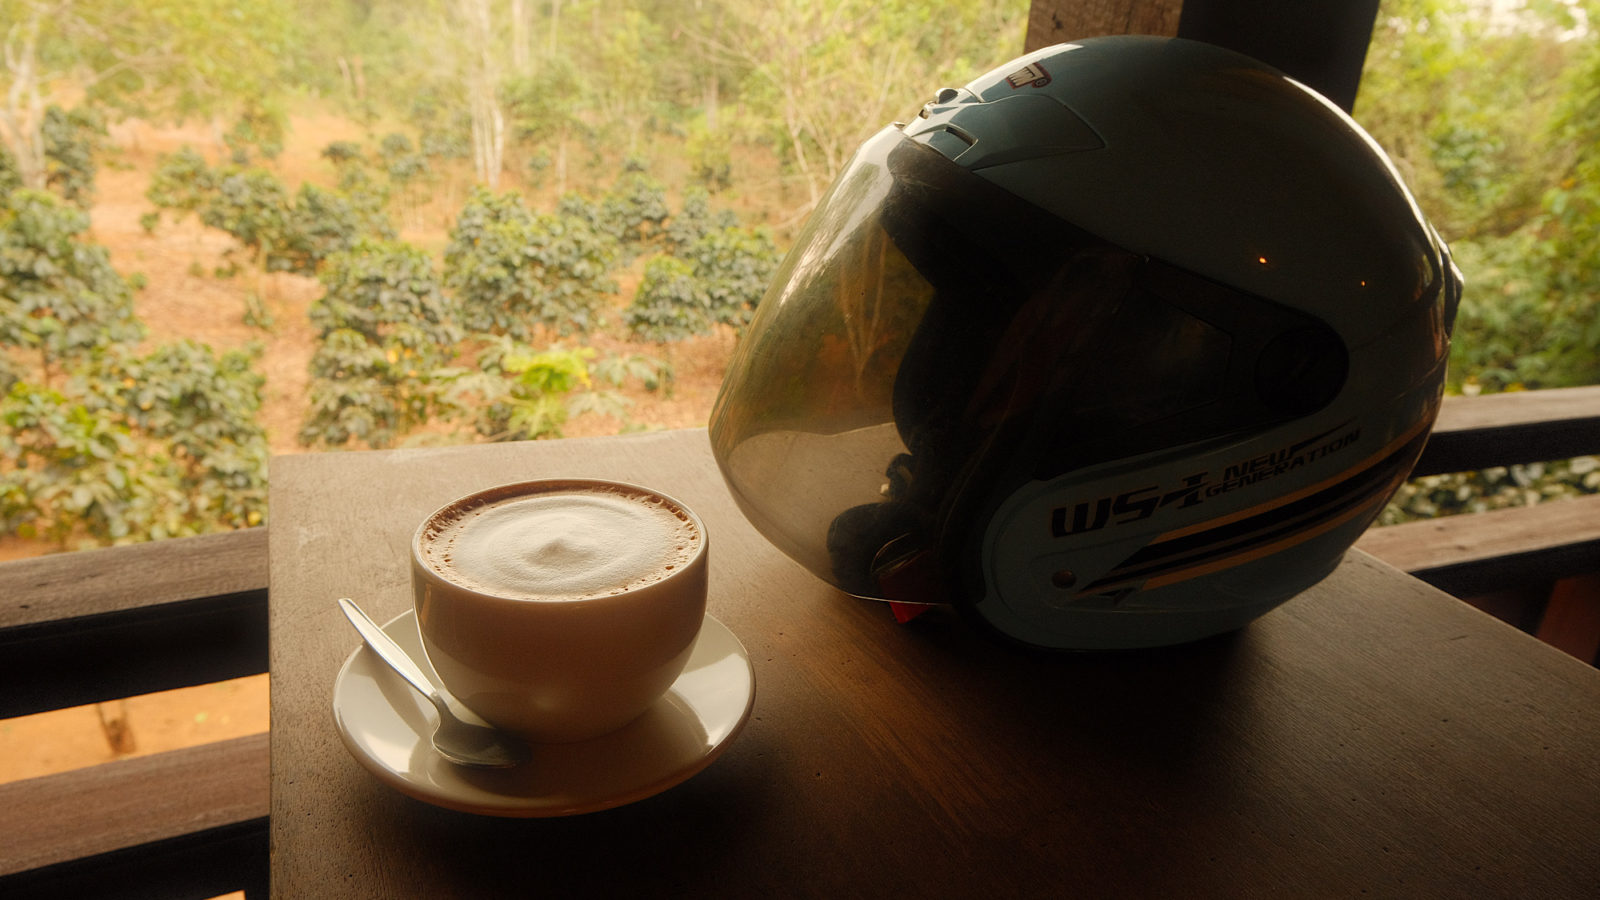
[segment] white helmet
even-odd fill
[[[1306,86],[1235,52],[1181,39],[1117,37],[1060,45],[1029,54],[927,104],[913,124],[887,127],[861,147],[813,214],[763,300],[726,377],[709,425],[714,453],[740,509],[769,540],[819,576],[858,596],[914,603],[955,603],[1004,635],[1041,648],[1120,648],[1178,643],[1240,627],[1328,575],[1411,470],[1437,414],[1461,277],[1384,153],[1350,118]]]

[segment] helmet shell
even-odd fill
[[[981,177],[1109,241],[1247,292],[1312,312],[1357,347],[1385,332],[1406,302],[1418,301],[1439,275],[1439,243],[1388,157],[1356,122],[1311,88],[1243,54],[1191,40],[1119,35],[1045,48],[1017,59],[928,104],[905,132],[930,142],[940,133],[961,133],[973,142],[951,158]]]
[[[935,97],[912,123],[882,132],[860,150],[819,206],[778,274],[730,368],[711,420],[712,447],[737,502],[762,532],[816,574],[858,595],[913,602],[954,602],[1003,635],[1032,646],[1069,650],[1174,644],[1239,627],[1329,574],[1411,469],[1437,413],[1460,276],[1385,155],[1349,117],[1307,87],[1241,54],[1182,39],[1119,37],[1046,47]]]

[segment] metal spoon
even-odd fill
[[[410,684],[432,703],[439,715],[439,722],[432,736],[432,743],[437,752],[447,760],[463,766],[501,768],[517,765],[531,758],[528,748],[514,738],[489,726],[463,721],[463,715],[477,719],[452,696],[434,684],[413,659],[356,605],[348,598],[341,598],[337,603],[371,649]]]

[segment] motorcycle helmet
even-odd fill
[[[1000,634],[1035,648],[1124,649],[1184,642],[1240,627],[1328,575],[1411,470],[1439,409],[1451,328],[1462,284],[1446,249],[1381,149],[1347,115],[1308,87],[1261,63],[1225,49],[1182,39],[1111,37],[1058,45],[1023,56],[958,89],[942,89],[910,124],[886,127],[860,148],[816,207],[770,285],[731,363],[709,422],[712,450],[739,508],[767,539],[821,578],[856,596],[916,604],[954,604]]]

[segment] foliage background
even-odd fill
[[[1449,390],[1467,394],[1587,385],[1600,382],[1600,49],[1600,5],[1588,0],[1545,0],[1494,4],[1464,0],[1384,0],[1380,11],[1354,114],[1395,159],[1417,198],[1451,248],[1468,281],[1452,344]],[[1534,503],[1600,490],[1596,458],[1420,478],[1404,487],[1385,515],[1384,522]]]
[[[466,440],[499,440],[702,422],[721,365],[793,233],[850,151],[887,121],[907,119],[937,87],[961,83],[1021,50],[1026,0],[976,4],[946,0],[424,0],[394,5],[355,0],[143,0],[0,0],[8,65],[0,74],[0,418],[0,526],[60,546],[145,539],[263,522],[268,452]],[[1600,382],[1600,49],[1597,0],[1384,0],[1355,115],[1392,154],[1469,277],[1452,358],[1451,390],[1473,394]],[[1587,459],[1413,481],[1385,520],[1531,502],[1600,489],[1596,461]]]

